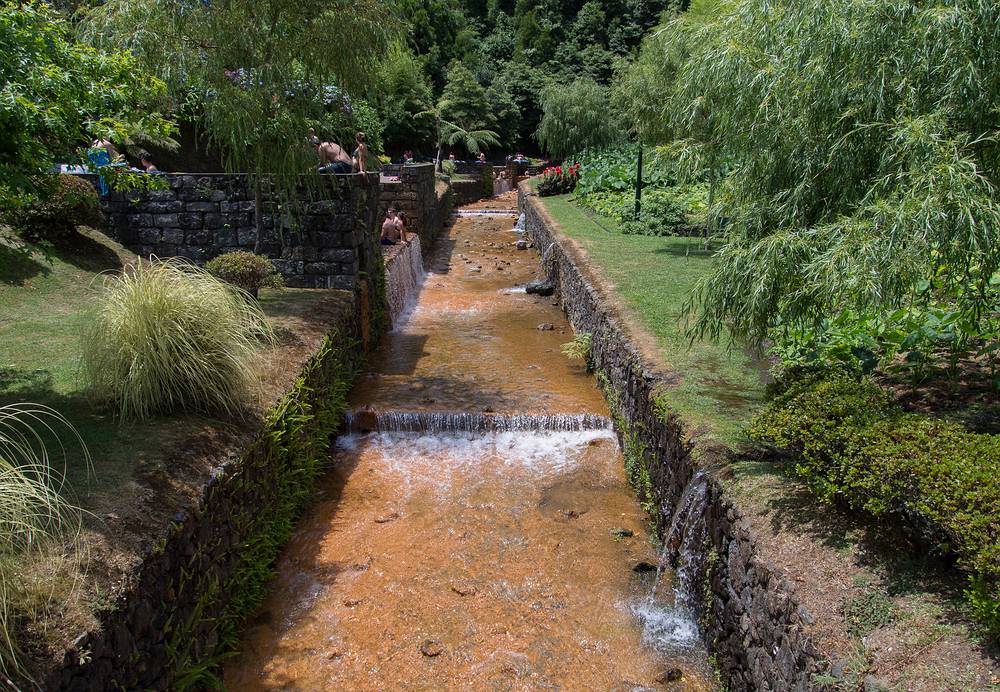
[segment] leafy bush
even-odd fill
[[[550,196],[570,193],[575,189],[579,176],[580,164],[575,164],[564,169],[560,166],[546,168],[543,172],[543,178],[537,189],[539,196]]]
[[[98,196],[91,184],[85,179],[70,175],[54,175],[36,178],[37,191],[8,213],[10,223],[20,235],[31,242],[44,241],[55,242],[64,241],[72,235],[78,225],[100,226],[102,219]]]
[[[82,448],[86,462],[89,466],[89,455],[77,431],[60,415],[48,407],[36,404],[23,403],[0,406],[0,536],[0,673],[6,679],[17,678],[21,650],[15,637],[15,620],[30,615],[31,599],[26,595],[32,591],[30,570],[23,569],[25,560],[38,556],[53,546],[63,555],[68,544],[72,544],[81,520],[80,510],[66,502],[59,494],[63,474],[52,466],[46,442],[66,450],[55,429],[65,427]],[[51,592],[51,572],[44,577]]]
[[[123,420],[143,420],[157,413],[175,410],[235,413],[242,409],[259,383],[261,340],[271,341],[274,337],[259,306],[226,283],[191,264],[178,259],[154,260],[128,267],[121,275],[108,276],[97,308],[84,335],[82,360],[84,377],[97,398],[114,404]]]
[[[561,350],[564,356],[571,359],[584,361],[589,371],[591,368],[591,356],[592,334],[584,332],[575,334],[573,340],[562,345]]]
[[[794,453],[793,474],[803,479],[823,502],[836,502],[912,532],[923,545],[940,554],[956,556],[960,567],[970,575],[970,588],[965,592],[974,612],[995,638],[1000,638],[1000,464],[1000,436],[970,433],[957,424],[899,410],[879,387],[868,379],[857,380],[843,373],[831,376],[811,376],[795,381],[771,401],[767,408],[752,423],[748,431],[752,439]]]
[[[260,288],[265,287],[279,288],[285,286],[282,277],[268,258],[245,251],[236,251],[217,256],[205,264],[205,269],[216,277],[236,286],[250,295],[257,299]]]
[[[634,191],[638,151],[638,146],[632,146],[585,151],[573,157],[581,166],[580,180],[577,194],[581,196],[600,191],[614,191],[621,192]],[[648,161],[643,170],[643,184],[646,189],[668,188],[676,183],[674,173],[666,166]]]
[[[954,381],[961,357],[970,355],[986,361],[994,390],[1000,390],[1000,364],[997,360],[1000,349],[1000,313],[990,312],[973,321],[945,296],[937,296],[931,283],[926,281],[917,290],[918,300],[892,311],[863,311],[847,308],[812,325],[773,330],[774,350],[786,366],[819,365],[846,365],[859,368],[866,373],[878,368],[888,373],[907,375],[915,384],[926,379],[936,366],[943,364]],[[1000,299],[1000,275],[990,283],[982,299],[984,304],[996,304]]]
[[[679,186],[663,189],[647,189],[642,192],[641,205],[642,235],[670,235],[677,226],[702,222],[704,218],[706,193],[704,184],[689,186]],[[633,220],[635,200],[633,189],[625,192],[609,191],[599,191],[578,197],[579,203],[604,216],[623,222]]]

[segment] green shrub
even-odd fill
[[[671,235],[679,225],[703,222],[705,213],[707,193],[702,185],[674,186],[664,189],[645,189],[642,194],[640,221],[642,228],[636,227],[634,234],[651,235]],[[633,220],[635,203],[634,190],[622,191],[606,191],[591,192],[578,198],[581,204],[604,216],[624,222]]]
[[[183,260],[153,260],[128,267],[122,274],[108,276],[98,306],[83,337],[82,361],[84,377],[95,396],[116,406],[122,420],[143,420],[156,413],[175,410],[235,413],[242,409],[260,383],[260,341],[273,341],[273,334],[257,304],[221,280]]]
[[[245,251],[236,251],[217,256],[205,264],[205,269],[218,278],[236,286],[257,299],[260,288],[265,287],[279,288],[285,286],[282,277],[268,258]]]
[[[94,188],[85,178],[69,175],[53,175],[36,178],[37,191],[21,205],[9,211],[7,215],[12,227],[25,239],[32,242],[42,241],[55,242],[64,241],[72,235],[78,225],[100,226],[102,222],[98,196]]]
[[[801,378],[775,397],[747,429],[752,439],[789,451],[794,457],[793,471],[825,502],[835,501],[912,532],[920,543],[936,553],[956,556],[959,566],[970,575],[970,587],[966,594],[976,616],[986,625],[993,637],[1000,638],[1000,510],[1000,436],[971,433],[954,423],[900,410],[873,381],[840,374]]]
[[[24,570],[24,562],[42,555],[52,548],[60,555],[72,552],[81,522],[81,511],[61,498],[62,473],[52,465],[48,447],[66,449],[56,429],[65,428],[81,447],[88,466],[90,458],[80,436],[65,418],[49,408],[38,404],[23,403],[0,406],[0,675],[7,679],[24,675],[19,662],[21,651],[16,638],[17,627],[14,621],[31,616],[31,609],[37,605],[31,595],[40,585],[30,583],[39,577],[37,571]],[[52,594],[51,574],[51,569],[45,573],[45,587]]]
[[[584,361],[589,371],[591,367],[591,355],[592,337],[591,333],[582,332],[575,334],[573,340],[562,345],[561,350],[564,356],[571,359]]]

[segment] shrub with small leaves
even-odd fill
[[[866,514],[880,522],[907,530],[921,546],[939,555],[956,556],[959,567],[969,575],[970,585],[965,594],[975,615],[996,639],[1000,639],[1000,508],[1000,435],[975,434],[952,422],[901,410],[873,381],[844,374],[808,375],[788,385],[748,427],[750,438],[792,454],[792,474],[804,480],[823,502],[835,502]]]
[[[36,190],[33,194],[23,199],[21,204],[9,210],[6,216],[14,229],[26,240],[33,242],[41,241],[56,242],[64,241],[74,234],[78,225],[100,226],[102,222],[98,196],[95,189],[86,179],[71,175],[61,174],[35,177]]]
[[[218,256],[206,263],[205,269],[215,276],[238,287],[255,298],[258,297],[259,289],[263,287],[279,288],[284,286],[282,277],[268,258],[245,251],[235,251]]]

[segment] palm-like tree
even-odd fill
[[[500,146],[498,133],[488,129],[478,130],[468,130],[453,122],[446,120],[441,116],[443,108],[440,104],[437,108],[431,109],[418,113],[416,117],[422,117],[429,116],[435,118],[437,149],[435,163],[438,170],[442,170],[442,161],[441,156],[444,145],[453,146],[460,142],[471,154],[477,154],[485,146]]]

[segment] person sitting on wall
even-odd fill
[[[143,151],[140,155],[140,167],[147,173],[158,173],[159,171],[155,165],[149,152]]]
[[[364,132],[358,132],[356,135],[356,148],[353,154],[353,170],[362,174],[367,174],[367,158],[368,152],[366,143],[366,136]]]
[[[477,162],[480,164],[486,164],[486,156],[484,152],[480,152],[477,158]]]
[[[407,227],[408,223],[405,212],[402,210],[396,210],[396,217],[397,225],[401,239],[404,243],[409,244]]]
[[[385,219],[382,224],[381,230],[380,243],[383,245],[397,245],[400,241],[400,228],[398,223],[395,209],[391,207],[387,210]]]
[[[414,157],[412,151],[408,150],[403,153],[403,164],[412,164],[414,161]]]
[[[90,148],[87,153],[90,162],[98,174],[98,185],[100,194],[107,195],[110,191],[109,186],[104,176],[100,174],[100,168],[107,166],[122,166],[126,165],[121,161],[121,155],[111,141],[106,138],[96,138],[92,143]]]
[[[346,174],[353,172],[353,163],[351,157],[347,155],[343,148],[335,142],[329,141],[316,143],[316,150],[320,158],[319,173]]]

